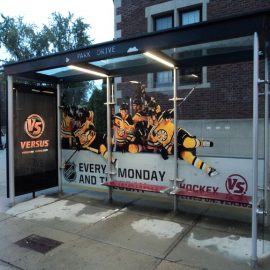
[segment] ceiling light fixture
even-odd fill
[[[42,93],[53,94],[55,93],[53,91],[43,90]]]
[[[172,68],[176,67],[174,65],[174,64],[168,61],[161,57],[149,52],[145,52],[144,55],[157,61],[163,64]]]
[[[104,73],[98,72],[90,69],[82,68],[77,66],[71,65],[67,66],[72,69],[80,71],[86,73],[93,75],[96,75],[102,77],[108,77],[108,75]]]

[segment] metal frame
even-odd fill
[[[58,174],[58,192],[63,192],[62,183],[62,176],[61,169],[62,163],[61,144],[61,107],[60,109],[61,101],[61,88],[60,84],[57,84],[57,147],[57,151],[58,169],[59,167]]]
[[[108,76],[106,80],[107,86],[107,100],[106,104],[107,110],[107,150],[108,154],[107,167],[107,181],[111,181],[112,180],[111,177],[113,173],[112,170],[111,161],[112,157],[111,148],[111,139],[112,135],[111,128],[111,105],[113,104],[111,100],[111,78],[109,77]],[[109,191],[108,198],[110,202],[112,199],[112,187],[109,187]]]
[[[267,215],[269,211],[268,198],[269,187],[268,183],[268,179],[269,167],[268,169],[269,163],[269,61],[268,54],[269,46],[269,42],[266,42],[265,45],[265,83],[265,105],[264,103],[265,110],[264,137],[264,189],[264,214]],[[270,220],[265,220],[265,226],[269,225]]]
[[[251,264],[253,268],[256,266],[257,262],[257,213],[258,181],[258,93],[259,71],[259,44],[258,35],[255,31],[254,36],[254,44],[253,59],[254,57],[253,64],[253,158],[252,156],[253,162],[253,184],[252,207],[252,238],[251,259]]]
[[[13,87],[13,76],[8,76],[7,80],[8,82],[8,96],[7,94],[8,100],[8,161],[9,167],[8,165],[9,186],[9,196],[11,205],[15,205],[15,186],[14,165],[14,116],[13,95],[14,94]]]
[[[178,131],[177,122],[177,80],[177,67],[174,67],[173,72],[173,99],[174,117],[174,180],[173,188],[176,189],[177,189],[178,174],[178,164],[177,145],[177,129]],[[178,197],[175,195],[174,196],[174,210],[175,214],[177,210]]]
[[[8,133],[9,193],[11,205],[15,204],[14,175],[14,158],[13,109],[13,76],[39,80],[45,82],[50,82],[57,83],[57,105],[60,105],[60,82],[95,79],[98,78],[93,76],[84,74],[72,77],[57,78],[45,75],[37,74],[36,71],[68,66],[72,64],[86,65],[90,62],[135,54],[141,54],[148,50],[160,50],[203,43],[234,38],[238,37],[254,35],[253,52],[253,163],[252,231],[252,246],[251,263],[254,268],[257,263],[257,230],[258,174],[258,85],[261,81],[259,79],[259,56],[260,44],[265,44],[270,38],[267,34],[268,29],[270,25],[270,10],[264,10],[239,16],[204,22],[194,25],[181,27],[166,31],[153,33],[134,38],[117,40],[91,46],[90,47],[11,64],[5,66],[4,71],[8,78]],[[203,56],[199,58],[195,58],[192,64],[196,66],[199,64],[211,65],[234,62],[236,57],[237,61],[243,61],[252,60],[249,55],[250,51],[243,50],[239,52],[216,56],[219,57],[216,61],[215,56]],[[173,97],[175,118],[174,119],[175,128],[174,151],[174,176],[173,183],[175,189],[177,185],[178,176],[177,153],[177,79],[177,67],[181,67],[191,65],[185,60],[176,61],[173,69],[174,75],[174,93]],[[269,122],[269,87],[265,84],[265,168],[264,191],[266,199],[269,187],[267,176],[269,155],[268,150]],[[108,182],[112,178],[111,166],[111,103],[111,78],[107,76],[107,122],[108,164],[107,170]],[[112,70],[108,76],[120,76],[151,71],[155,70],[155,64],[148,64],[145,69],[131,67],[124,70]],[[268,81],[269,72],[268,67],[268,57],[266,54],[265,59],[265,82]],[[61,165],[60,139],[58,135],[58,161]],[[174,212],[177,208],[177,200],[175,195],[174,204]],[[58,108],[58,126],[60,119],[59,106]],[[129,48],[136,48],[136,50],[130,53]],[[59,181],[59,191],[63,190]],[[108,196],[111,200],[111,188]]]

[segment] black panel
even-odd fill
[[[14,107],[16,110],[14,113],[14,151],[15,173],[15,196],[44,189],[56,186],[58,185],[57,147],[57,133],[56,110],[56,95],[36,91],[48,91],[53,93],[52,89],[33,87],[27,87],[23,85],[14,85]]]

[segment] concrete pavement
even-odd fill
[[[181,210],[175,216],[171,210],[171,204],[167,201],[161,202],[145,197],[132,198],[122,195],[115,196],[112,204],[108,203],[106,194],[89,191],[67,190],[62,194],[58,194],[56,188],[48,191],[37,193],[37,198],[33,199],[28,195],[16,198],[17,204],[13,207],[9,207],[9,203],[5,196],[5,169],[3,165],[5,161],[5,151],[1,150],[0,155],[1,168],[0,199],[0,270],[12,269],[37,270],[53,269],[78,270],[88,269],[99,270],[107,269],[140,270],[193,270],[198,269],[221,270],[225,269],[244,270],[249,269],[251,246],[251,227],[250,223],[205,215],[206,211],[210,213],[218,210],[212,205],[207,205],[203,212],[189,213]],[[59,241],[60,245],[44,254],[30,249],[30,243],[25,241],[26,247],[19,246],[17,242],[31,235],[40,236]],[[260,227],[259,238],[265,237],[266,241],[258,240],[259,269],[270,269],[270,236],[269,229],[263,232]]]

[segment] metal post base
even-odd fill
[[[256,269],[258,265],[257,262],[257,258],[255,259],[251,259],[250,264],[250,265],[252,269]]]
[[[174,214],[177,214],[178,209],[177,205],[178,207],[177,203],[178,205],[178,198],[175,194],[174,196],[174,209],[173,210]]]
[[[109,187],[108,196],[109,203],[113,202],[112,201],[112,187]]]

